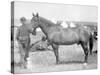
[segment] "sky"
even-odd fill
[[[26,2],[17,2],[19,1],[15,2],[15,8],[14,6],[15,11],[14,13],[15,19],[20,19],[22,17],[26,17],[27,19],[31,19],[32,17],[32,13],[35,13],[35,15],[38,11],[39,15],[40,16],[41,16],[48,19],[49,20],[55,19],[56,20],[71,21],[82,21],[93,22],[97,22],[98,16],[98,8],[95,6],[89,6],[77,5],[61,4],[56,4],[46,3],[42,3]]]

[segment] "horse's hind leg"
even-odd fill
[[[85,58],[84,62],[87,63],[88,57],[88,44],[86,43],[81,43],[81,45],[83,49],[85,54]]]
[[[54,53],[56,57],[56,64],[59,64],[59,54],[58,49],[58,45],[52,44],[52,48],[53,46]]]

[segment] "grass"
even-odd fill
[[[83,65],[84,58],[84,54],[83,50],[80,45],[73,44],[75,45],[70,45],[60,46],[59,49],[59,58],[61,62],[61,64],[57,65],[56,63],[56,59],[53,51],[49,51],[35,52],[30,52],[30,56],[29,56],[31,60],[31,68],[29,69],[23,69],[17,66],[15,66],[15,73],[26,73],[41,72],[49,72],[60,71],[64,71],[79,70],[83,70],[92,69],[96,69],[97,67],[97,56],[98,55],[94,54],[90,56],[89,55],[88,61],[88,65],[86,66]],[[33,43],[41,39],[41,35],[42,36],[44,35],[40,33],[39,32],[37,36],[32,36],[31,34],[30,38],[31,36],[31,43]],[[98,43],[94,42],[94,49],[93,49],[94,51],[97,47],[97,44]],[[16,56],[17,58],[17,54],[15,54]]]

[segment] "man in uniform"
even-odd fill
[[[32,27],[31,23],[28,23],[25,17],[22,17],[20,20],[20,21],[22,24],[18,29],[17,33],[16,38],[19,44],[20,52],[21,58],[20,63],[22,67],[22,64],[25,68],[26,66],[27,58],[29,55],[30,41],[30,33],[32,33]]]

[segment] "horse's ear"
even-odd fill
[[[32,14],[34,16],[35,16],[33,12]]]
[[[37,12],[36,16],[39,17],[39,14]]]

